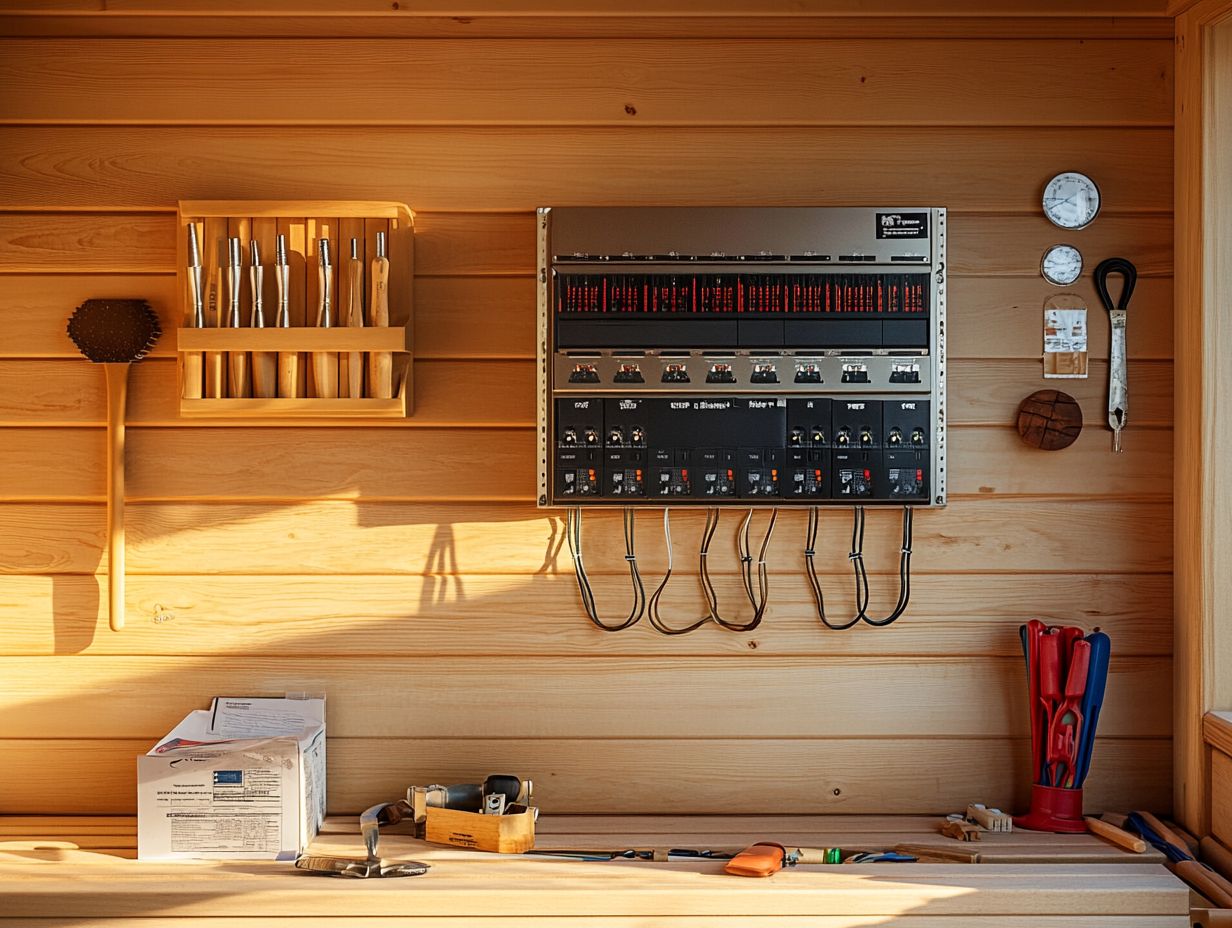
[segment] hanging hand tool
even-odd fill
[[[243,279],[241,251],[241,240],[237,237],[230,237],[228,241],[228,257],[227,280],[229,307],[226,319],[226,327],[237,328],[242,327],[241,312],[241,290]],[[228,356],[230,375],[230,383],[228,395],[233,398],[242,398],[248,395],[248,359],[247,352],[239,351],[231,351]]]
[[[1088,775],[1100,712],[1104,698],[1110,658],[1110,639],[1107,634],[1097,631],[1086,638],[1090,648],[1087,685],[1080,708],[1083,720],[1075,771],[1075,785],[1081,787]]]
[[[334,314],[332,285],[332,266],[329,239],[323,238],[318,240],[319,256],[318,278],[319,282],[319,296],[317,326],[323,328],[332,328],[334,324]],[[313,374],[317,398],[338,398],[338,354],[334,352],[312,352]]]
[[[1074,778],[1079,741],[1083,720],[1079,710],[1079,703],[1085,691],[1088,673],[1090,644],[1080,639],[1074,643],[1068,666],[1062,700],[1055,710],[1048,734],[1048,763],[1051,769],[1051,782],[1053,786],[1075,787]]]
[[[188,249],[187,275],[192,312],[189,321],[189,327],[199,329],[205,327],[204,300],[204,280],[196,224],[190,221],[187,228]],[[201,399],[203,394],[203,354],[199,352],[184,352],[183,357],[183,385],[182,396],[186,399]]]
[[[1113,450],[1117,453],[1122,452],[1121,432],[1127,421],[1127,369],[1126,336],[1127,309],[1135,287],[1137,275],[1136,267],[1125,258],[1116,257],[1107,259],[1099,264],[1094,271],[1094,283],[1102,304],[1109,313],[1111,330],[1110,369],[1109,376],[1108,423],[1114,434]],[[1107,287],[1108,275],[1119,272],[1123,280],[1122,293],[1114,306]]]
[[[161,334],[160,322],[156,314],[144,300],[111,300],[89,299],[76,309],[68,321],[67,335],[90,362],[104,364],[107,394],[107,536],[110,628],[114,631],[123,629],[125,621],[125,539],[124,522],[125,500],[125,433],[127,386],[130,364],[145,357]]]
[[[352,238],[350,242],[350,258],[347,265],[347,279],[343,313],[343,325],[349,327],[364,327],[364,319],[362,293],[363,273],[363,265],[358,255],[358,239]],[[346,395],[351,398],[360,398],[364,396],[364,360],[363,353],[358,351],[350,351],[341,360],[345,376],[340,376],[340,380],[346,383]]]
[[[277,390],[277,369],[275,352],[252,352],[252,376],[254,397],[269,398],[276,396]],[[253,239],[250,243],[250,279],[253,303],[252,314],[252,328],[266,328],[263,306],[263,268],[261,264],[259,243]]]
[[[287,261],[286,240],[285,235],[279,234],[276,241],[275,279],[278,301],[276,324],[277,328],[289,328],[291,324],[289,316],[289,266]],[[299,354],[295,352],[278,352],[278,396],[284,398],[293,398],[298,396],[299,373]]]
[[[371,295],[369,303],[370,323],[373,327],[386,327],[390,326],[388,291],[390,264],[386,254],[386,232],[377,232],[376,239],[377,254],[372,263],[371,274]],[[382,399],[392,398],[392,352],[370,352],[369,357],[369,392],[372,397]]]
[[[222,288],[223,266],[219,253],[227,240],[210,237],[208,241],[205,269],[207,278],[204,314],[206,327],[220,327],[224,321],[219,306],[220,292]],[[217,399],[224,398],[226,393],[226,370],[224,352],[218,351],[205,351],[204,356],[205,378],[205,393],[208,398]],[[207,234],[210,227],[207,222]]]
[[[1043,753],[1041,749],[1042,732],[1046,730],[1046,724],[1039,686],[1040,641],[1046,629],[1044,622],[1034,619],[1020,627],[1020,636],[1022,640],[1027,669],[1029,697],[1033,782],[1043,782]]]

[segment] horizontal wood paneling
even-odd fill
[[[167,212],[107,212],[68,213],[0,212],[0,273],[40,274],[85,273],[138,274],[175,271],[175,219]],[[529,212],[424,212],[416,212],[415,276],[531,275],[535,272],[534,219]],[[952,212],[947,220],[950,275],[991,277],[1016,276],[1039,279],[1039,260],[1047,247],[1066,237],[1061,231],[1033,216]],[[1112,214],[1082,233],[1081,246],[1089,254],[1132,252],[1141,277],[1170,275],[1172,226],[1169,217],[1146,214]]]
[[[6,654],[192,655],[237,654],[277,656],[440,655],[738,655],[754,650],[760,655],[1019,655],[1017,627],[1029,619],[1100,626],[1114,639],[1117,656],[1166,655],[1171,652],[1171,578],[1166,575],[1051,575],[1041,596],[1041,579],[1028,574],[914,574],[910,610],[888,635],[863,623],[844,633],[823,631],[816,617],[814,598],[798,565],[786,556],[772,572],[768,614],[756,634],[732,634],[714,625],[680,639],[656,634],[645,621],[620,635],[601,634],[580,618],[577,586],[572,575],[435,577],[375,575],[272,577],[260,576],[134,575],[127,580],[127,625],[123,636],[108,633],[106,576],[5,576],[0,584],[0,615]],[[666,621],[675,622],[699,612],[695,558],[681,549],[661,606]],[[820,564],[828,614],[834,618],[855,612],[846,564],[829,560]],[[892,606],[898,585],[880,558],[872,584],[872,613],[885,614]],[[630,597],[627,577],[595,576],[594,591],[606,610],[616,608]],[[715,583],[721,608],[748,610],[737,577],[720,575]]]
[[[402,795],[409,784],[434,781],[467,782],[494,769],[513,770],[536,781],[536,799],[545,814],[625,812],[635,803],[643,813],[711,812],[774,813],[940,813],[965,806],[975,795],[1000,808],[1026,808],[1028,797],[1029,746],[1026,739],[979,740],[930,738],[909,741],[865,739],[707,740],[424,739],[336,739],[330,741],[328,756],[329,812],[355,814],[374,802]],[[0,766],[0,806],[5,812],[130,813],[135,812],[135,757],[153,747],[154,739],[88,740],[21,739],[5,742],[6,763]],[[1171,741],[1100,739],[1083,793],[1088,812],[1142,807],[1166,812],[1170,808]]]
[[[334,429],[310,428],[261,430],[220,426],[209,431],[211,452],[203,454],[200,430],[177,428],[134,429],[128,432],[127,499],[131,502],[158,500],[490,500],[535,502],[535,442],[531,428],[500,432],[421,429],[364,429],[352,432],[344,445]],[[1016,430],[1004,428],[952,430],[949,437],[949,491],[955,498],[978,495],[1061,497],[1142,496],[1170,498],[1166,488],[1171,471],[1172,445],[1169,431],[1127,431],[1124,454],[1109,458],[1110,436],[1094,426],[1064,456],[1037,451],[1025,458]],[[0,461],[0,482],[8,500],[103,500],[105,493],[105,444],[102,430],[9,428],[2,433],[7,451]],[[414,465],[389,468],[389,457]]]
[[[1022,656],[971,662],[964,658],[896,659],[866,658],[695,658],[683,664],[670,658],[598,657],[567,659],[512,657],[337,657],[323,664],[314,658],[178,657],[0,658],[0,738],[158,738],[217,693],[280,693],[299,691],[348,694],[328,704],[328,723],[332,737],[439,738],[637,738],[660,739],[745,738],[910,738],[926,731],[932,737],[997,737],[1008,731],[1028,731],[1027,705],[1018,697],[1022,688]],[[1113,658],[1109,690],[1136,697],[1109,700],[1099,719],[1099,733],[1109,737],[1159,738],[1170,735],[1169,658]],[[392,700],[387,680],[415,680],[414,700]],[[791,712],[766,713],[759,695],[778,692],[791,703]],[[956,686],[981,697],[954,703],[949,694]],[[108,710],[83,714],[81,700],[87,696]],[[869,680],[878,680],[879,698],[869,701]],[[55,693],[47,692],[47,678],[65,680]],[[492,711],[501,702],[517,708],[509,713]]]
[[[128,571],[139,574],[340,574],[348,564],[362,564],[366,573],[524,573],[572,571],[563,533],[563,516],[557,511],[540,513],[524,505],[474,504],[361,503],[338,500],[295,504],[137,503],[127,507]],[[1171,568],[1171,505],[1163,502],[994,500],[974,499],[952,509],[919,514],[915,520],[913,570],[923,572],[1168,572]],[[104,508],[101,504],[0,504],[0,573],[95,573],[102,550]],[[604,511],[586,516],[585,552],[591,573],[618,572],[624,556],[618,512]],[[895,566],[901,538],[899,520],[895,512],[873,512],[868,520],[864,550],[871,565]],[[768,552],[776,563],[797,564],[804,531],[804,512],[782,512]],[[818,563],[845,564],[850,540],[847,518],[835,513],[818,542]],[[639,521],[638,553],[647,571],[662,569],[661,520],[649,512]],[[715,571],[735,570],[734,537],[740,510],[724,516],[712,553]],[[688,510],[673,518],[673,542],[687,550],[696,549],[702,526],[702,513]]]
[[[804,3],[785,0],[763,3],[746,0],[707,0],[701,3],[678,2],[668,5],[647,0],[625,4],[620,8],[594,7],[579,11],[576,4],[561,0],[514,5],[502,0],[469,3],[453,12],[459,17],[539,17],[566,14],[594,17],[626,18],[636,16],[737,16],[747,18],[870,16],[867,5],[856,0],[808,0]],[[1081,29],[1085,17],[1125,16],[1162,17],[1168,10],[1163,0],[1086,0],[1079,8],[1062,0],[1033,0],[994,11],[976,0],[885,0],[876,11],[882,16],[916,15],[939,16],[1063,16],[1074,19],[1074,26]],[[66,11],[134,13],[180,12],[182,8],[171,0],[53,0],[33,5],[30,0],[3,0],[0,9],[17,12],[48,8]],[[237,0],[215,0],[198,12],[210,15],[237,11],[305,15],[339,14],[338,6],[325,0],[260,0],[254,4]],[[382,0],[350,0],[347,15],[377,18],[382,21],[441,16],[441,11],[429,7],[422,10],[395,10]]]
[[[181,199],[294,199],[311,189],[317,199],[382,199],[393,191],[422,210],[525,210],[552,203],[774,205],[918,202],[920,153],[928,153],[928,200],[958,211],[1037,212],[1041,186],[1062,163],[1099,177],[1103,198],[1123,211],[1168,211],[1171,207],[1171,129],[853,127],[849,128],[678,128],[644,131],[634,128],[365,128],[357,145],[356,130],[347,128],[15,127],[0,134],[0,208],[166,208]],[[272,162],[252,156],[263,151]]]
[[[534,280],[528,275],[513,277],[420,277],[415,281],[415,359],[502,358],[534,358]],[[170,334],[176,325],[175,278],[169,275],[42,275],[5,276],[0,292],[0,310],[9,337],[0,346],[0,357],[81,357],[60,323],[71,309],[90,297],[127,295],[147,299],[160,316],[166,335],[155,346],[149,357],[173,357],[174,341]],[[1040,278],[954,277],[950,282],[951,319],[948,346],[950,359],[1039,358],[1042,344],[1042,305],[1055,291]],[[1141,278],[1134,294],[1135,315],[1127,334],[1130,360],[1172,358],[1172,278]],[[1088,304],[1089,352],[1091,359],[1106,359],[1109,352],[1108,321],[1088,280],[1070,289]],[[423,416],[423,391],[438,379],[422,377],[417,384],[415,423]],[[172,398],[136,389],[130,401],[172,403]]]
[[[1123,42],[1060,36],[1051,41],[897,40],[893,55],[886,55],[884,40],[785,40],[749,45],[739,40],[591,40],[584,55],[563,54],[558,40],[351,41],[345,50],[351,79],[380,91],[356,96],[349,82],[320,82],[311,95],[286,94],[285,60],[321,61],[334,53],[331,40],[200,40],[190,44],[148,40],[0,41],[0,78],[9,90],[0,101],[0,123],[56,123],[376,125],[440,124],[693,125],[1030,125],[1034,126],[1171,125],[1171,40],[1137,42],[1128,56]],[[996,94],[981,93],[994,70],[1004,90]],[[911,80],[901,80],[903,60],[912,61]],[[1063,61],[1065,68],[1040,68],[1040,61]],[[511,81],[510,75],[532,60],[536,64]]]
[[[351,420],[349,426],[373,429],[373,441],[379,440],[375,430],[407,430],[449,427],[532,428],[534,424],[534,365],[532,361],[481,361],[423,361],[416,364],[416,409],[412,419],[375,423]],[[1084,380],[1044,382],[1040,360],[963,360],[950,363],[949,421],[951,425],[1007,428],[1015,423],[1020,402],[1025,395],[1050,384],[1066,391],[1081,404],[1089,431],[1097,435],[1107,415],[1107,362],[1091,361],[1091,376]],[[38,361],[0,361],[0,425],[25,426],[101,425],[105,423],[105,379],[101,370],[78,358],[72,360]],[[150,359],[130,369],[129,425],[238,429],[235,421],[186,421],[179,416],[177,374],[171,359]],[[1172,364],[1167,361],[1140,361],[1129,366],[1129,382],[1134,401],[1129,428],[1170,426],[1172,419]],[[231,437],[238,453],[244,453],[250,442],[260,441],[258,433],[245,432],[246,422]],[[1033,465],[1048,467],[1047,461],[1065,461],[1071,456],[1035,454],[1026,459]],[[481,404],[459,402],[469,391],[481,391],[487,399]],[[510,437],[495,435],[489,440],[499,446]],[[958,433],[954,441],[971,440]]]
[[[978,798],[1011,808],[1024,805],[1028,757],[1017,625],[1034,615],[1109,629],[1117,658],[1086,808],[1168,808],[1170,775],[1172,371],[1171,27],[1154,0],[1044,1],[995,17],[974,0],[880,6],[717,0],[699,8],[639,1],[593,17],[555,0],[531,10],[486,2],[455,17],[373,1],[344,15],[324,0],[248,0],[172,15],[166,0],[68,1],[66,15],[7,15],[0,0],[0,32],[61,34],[59,41],[0,40],[0,316],[7,338],[0,346],[0,697],[0,811],[132,811],[132,756],[214,692],[319,688],[330,693],[330,806],[353,812],[418,780],[463,779],[503,766],[538,779],[545,811],[941,812]],[[803,513],[784,513],[770,545],[771,610],[756,633],[663,638],[646,626],[604,636],[581,617],[560,515],[531,507],[535,207],[549,203],[806,205],[927,202],[949,206],[950,507],[916,515],[913,608],[893,629],[821,630],[802,570]],[[416,207],[416,414],[408,421],[269,429],[179,420],[174,395],[176,200],[301,197],[398,199]],[[64,337],[64,320],[83,298],[134,295],[152,300],[167,329],[151,360],[133,368],[129,415],[129,627],[122,636],[103,628],[102,380]],[[1076,288],[1091,308],[1092,378],[1058,384],[1040,378],[1042,250],[1060,240],[1079,245],[1090,265],[1112,253],[1131,257],[1142,275],[1130,327],[1132,416],[1126,455],[1112,456],[1104,420],[1108,323],[1086,279]],[[1052,456],[1025,448],[1009,428],[1021,397],[1050,384],[1077,396],[1088,420],[1077,446]],[[1039,217],[1041,184],[1060,169],[1086,170],[1100,183],[1106,212],[1088,230],[1065,234]],[[604,615],[622,611],[629,598],[617,512],[586,516],[586,552]],[[849,514],[825,512],[817,560],[832,615],[851,612]],[[871,511],[866,546],[876,610],[888,610],[897,587],[898,514]],[[677,574],[663,603],[669,617],[697,615],[698,512],[673,517]],[[722,610],[743,617],[732,511],[724,516],[711,554]],[[285,61],[349,61],[348,75],[304,96],[286,81]],[[667,567],[657,511],[638,517],[637,548],[648,585]],[[495,688],[522,707],[512,723],[488,713]],[[751,780],[768,784],[748,805]]]

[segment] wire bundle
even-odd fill
[[[634,545],[634,509],[627,507],[623,511],[626,554],[625,558],[629,566],[634,595],[631,609],[628,618],[619,624],[607,624],[599,617],[593,591],[584,567],[582,552],[582,514],[580,508],[575,507],[568,510],[566,516],[566,536],[574,563],[576,576],[584,608],[591,622],[601,630],[609,632],[621,631],[634,625],[641,619],[646,607],[646,594],[637,563]]]
[[[754,510],[749,510],[737,535],[737,546],[746,594],[754,610],[752,618],[744,623],[734,622],[724,618],[719,612],[716,592],[710,575],[708,561],[709,549],[719,522],[719,509],[712,507],[707,510],[699,554],[699,579],[708,607],[707,613],[691,623],[680,627],[669,626],[663,620],[658,607],[659,600],[671,577],[673,567],[669,509],[664,508],[664,532],[668,561],[667,571],[661,583],[651,596],[648,607],[648,616],[652,625],[656,630],[668,635],[682,635],[696,630],[711,621],[730,631],[745,632],[754,630],[761,624],[769,603],[769,586],[766,556],[777,518],[777,508],[773,509],[756,560],[756,591],[754,587],[754,561],[751,551],[751,524]]]
[[[826,615],[823,592],[815,565],[815,547],[819,524],[819,508],[815,506],[810,508],[806,532],[804,555],[807,575],[814,594],[818,616],[823,625],[833,630],[847,630],[862,621],[874,627],[889,626],[906,612],[910,598],[910,561],[912,553],[913,509],[909,506],[903,506],[902,531],[899,568],[899,592],[896,606],[890,614],[882,618],[870,617],[867,613],[870,597],[867,571],[863,555],[865,513],[862,505],[853,508],[852,542],[849,556],[854,574],[856,614],[848,621],[834,624]]]

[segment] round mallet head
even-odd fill
[[[1060,450],[1069,446],[1077,439],[1082,429],[1083,419],[1080,406],[1072,396],[1056,390],[1040,390],[1025,398],[1020,405],[1017,418],[1017,430],[1025,443],[1042,450],[1051,451]]]
[[[67,331],[70,338],[87,359],[95,363],[127,363],[141,360],[154,345],[161,334],[160,320],[146,301],[137,299],[92,299],[86,301],[74,311],[68,322]]]

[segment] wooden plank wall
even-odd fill
[[[212,693],[305,690],[329,693],[331,810],[353,811],[416,783],[511,771],[537,778],[545,811],[940,812],[979,799],[1010,806],[1024,799],[1028,750],[1017,624],[1033,616],[1105,627],[1116,656],[1087,807],[1169,806],[1171,793],[1172,25],[1138,2],[1100,4],[1103,15],[1066,16],[1067,2],[1019,18],[927,15],[912,19],[798,13],[798,5],[711,4],[713,16],[613,3],[597,18],[550,7],[537,16],[513,16],[500,4],[475,16],[324,16],[312,2],[244,4],[245,13],[173,15],[167,2],[65,3],[52,10],[0,14],[0,654],[0,812],[132,811],[134,755]],[[643,626],[614,636],[593,631],[580,612],[559,517],[533,508],[533,207],[546,204],[873,204],[884,201],[950,207],[951,506],[917,516],[912,611],[893,629],[821,630],[802,573],[803,518],[782,517],[771,550],[773,608],[755,635],[711,629],[672,641]],[[416,413],[409,421],[270,428],[177,419],[171,335],[133,372],[130,409],[128,629],[110,634],[105,619],[103,375],[77,356],[63,329],[71,309],[87,296],[146,296],[174,326],[174,203],[180,198],[395,198],[417,208]],[[1010,426],[1019,399],[1040,387],[1041,251],[1059,239],[1080,245],[1090,264],[1115,253],[1134,259],[1141,274],[1130,325],[1132,425],[1119,458],[1102,428],[1108,329],[1088,282],[1094,375],[1066,386],[1080,399],[1089,427],[1074,448],[1052,456],[1022,447]],[[1063,235],[1039,216],[1041,184],[1061,169],[1087,170],[1103,187],[1105,213],[1088,231]],[[625,603],[618,520],[588,518],[588,551],[601,602],[614,613]],[[824,518],[821,563],[831,610],[850,608],[845,515]],[[871,513],[867,545],[879,607],[894,599],[897,517]],[[665,566],[656,518],[645,517],[637,534],[648,578]],[[730,517],[718,541],[721,598],[737,602]],[[679,616],[701,608],[694,577],[684,571],[664,602]],[[675,521],[677,565],[691,563],[701,524],[683,515]]]

